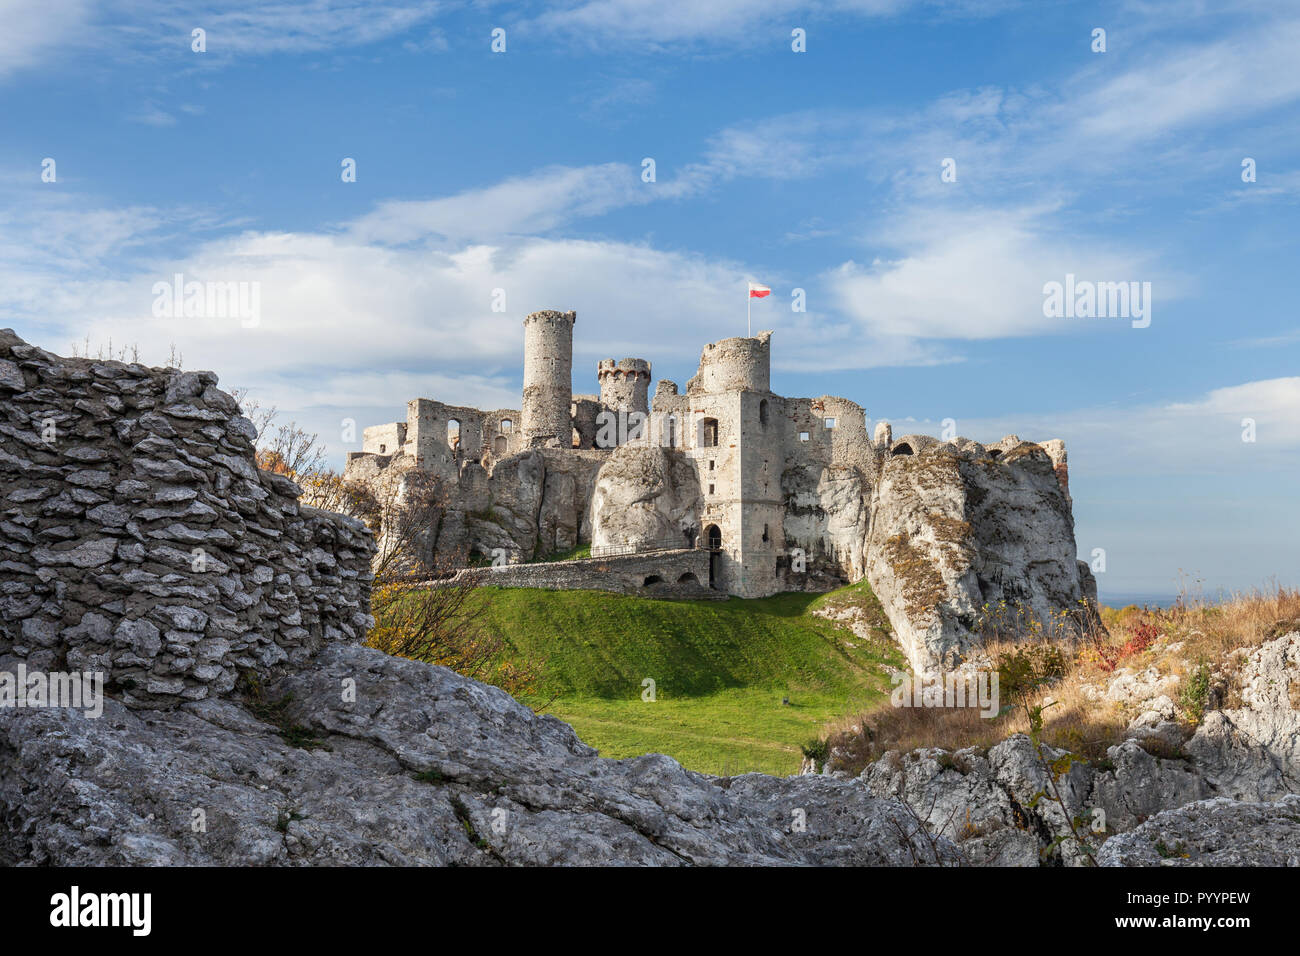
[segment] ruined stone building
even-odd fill
[[[704,346],[697,373],[681,391],[673,381],[660,380],[650,398],[651,364],[642,358],[605,359],[596,364],[598,394],[572,393],[573,312],[541,311],[525,317],[522,408],[487,411],[420,398],[409,401],[405,421],[365,428],[363,450],[348,456],[345,477],[365,482],[417,473],[437,476],[449,507],[429,538],[434,551],[466,563],[501,563],[499,583],[519,586],[605,589],[662,596],[732,595],[751,599],[789,590],[823,590],[867,576],[884,605],[900,641],[919,667],[961,657],[984,606],[1005,600],[1046,619],[1096,596],[1086,565],[1077,562],[1063,442],[1030,443],[1011,435],[994,445],[913,435],[895,439],[884,421],[869,436],[863,407],[840,397],[786,398],[770,389],[771,333],[725,339]],[[548,562],[589,542],[591,559]]]

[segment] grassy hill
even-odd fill
[[[484,602],[486,627],[506,640],[508,656],[542,661],[543,674],[537,695],[525,701],[572,724],[582,739],[608,757],[626,757],[654,751],[669,754],[691,769],[726,775],[754,770],[783,775],[798,771],[802,744],[821,737],[824,723],[887,697],[890,685],[883,666],[903,667],[902,654],[886,638],[864,639],[811,613],[825,604],[852,603],[879,609],[866,582],[827,595],[785,594],[759,600],[665,601],[596,592],[481,588],[475,599]],[[644,680],[654,680],[655,701],[643,700]]]

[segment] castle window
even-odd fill
[[[666,421],[666,446],[671,448],[676,446],[676,417],[670,415]]]
[[[768,401],[764,399],[760,401],[759,410],[759,418],[761,426],[766,427],[768,423]]]
[[[381,443],[380,446],[380,454],[384,454],[386,451],[386,445]]]
[[[824,419],[825,428],[830,429],[834,429],[836,426],[836,418],[832,417],[828,417]]]
[[[513,423],[511,419],[507,418],[501,420],[500,425],[500,433],[507,435],[512,433]]]
[[[765,524],[763,527],[763,531],[761,540],[765,543],[769,541],[768,525]]]
[[[810,434],[806,431],[799,432],[799,440],[802,442],[807,442],[810,438]]]
[[[716,462],[715,460],[709,460],[709,470],[711,471],[715,470],[715,466]]]
[[[455,449],[458,447],[460,439],[460,422],[455,419],[449,419],[447,427],[447,442],[450,448]]]
[[[717,447],[719,443],[719,424],[716,418],[704,418],[701,423],[701,445],[704,447]]]
[[[715,492],[715,485],[711,483],[708,487],[708,493],[712,496]]]

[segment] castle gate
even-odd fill
[[[705,530],[705,538],[706,548],[710,552],[709,561],[709,588],[716,588],[719,575],[719,564],[721,557],[722,539],[721,532],[716,524],[711,524]]]

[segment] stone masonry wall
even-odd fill
[[[255,430],[230,395],[216,388],[217,375],[56,356],[23,342],[10,330],[0,330],[0,654],[14,653],[34,669],[98,671],[128,705],[158,707],[227,693],[245,671],[272,678],[284,663],[299,663],[327,641],[359,640],[369,626],[371,536],[361,522],[299,505],[297,484],[255,467]]]
[[[490,586],[560,590],[598,590],[653,597],[726,598],[725,594],[708,590],[709,552],[702,549],[684,549],[649,553],[556,562],[506,565],[485,570],[472,569],[460,572],[458,576],[482,576],[481,584]]]

